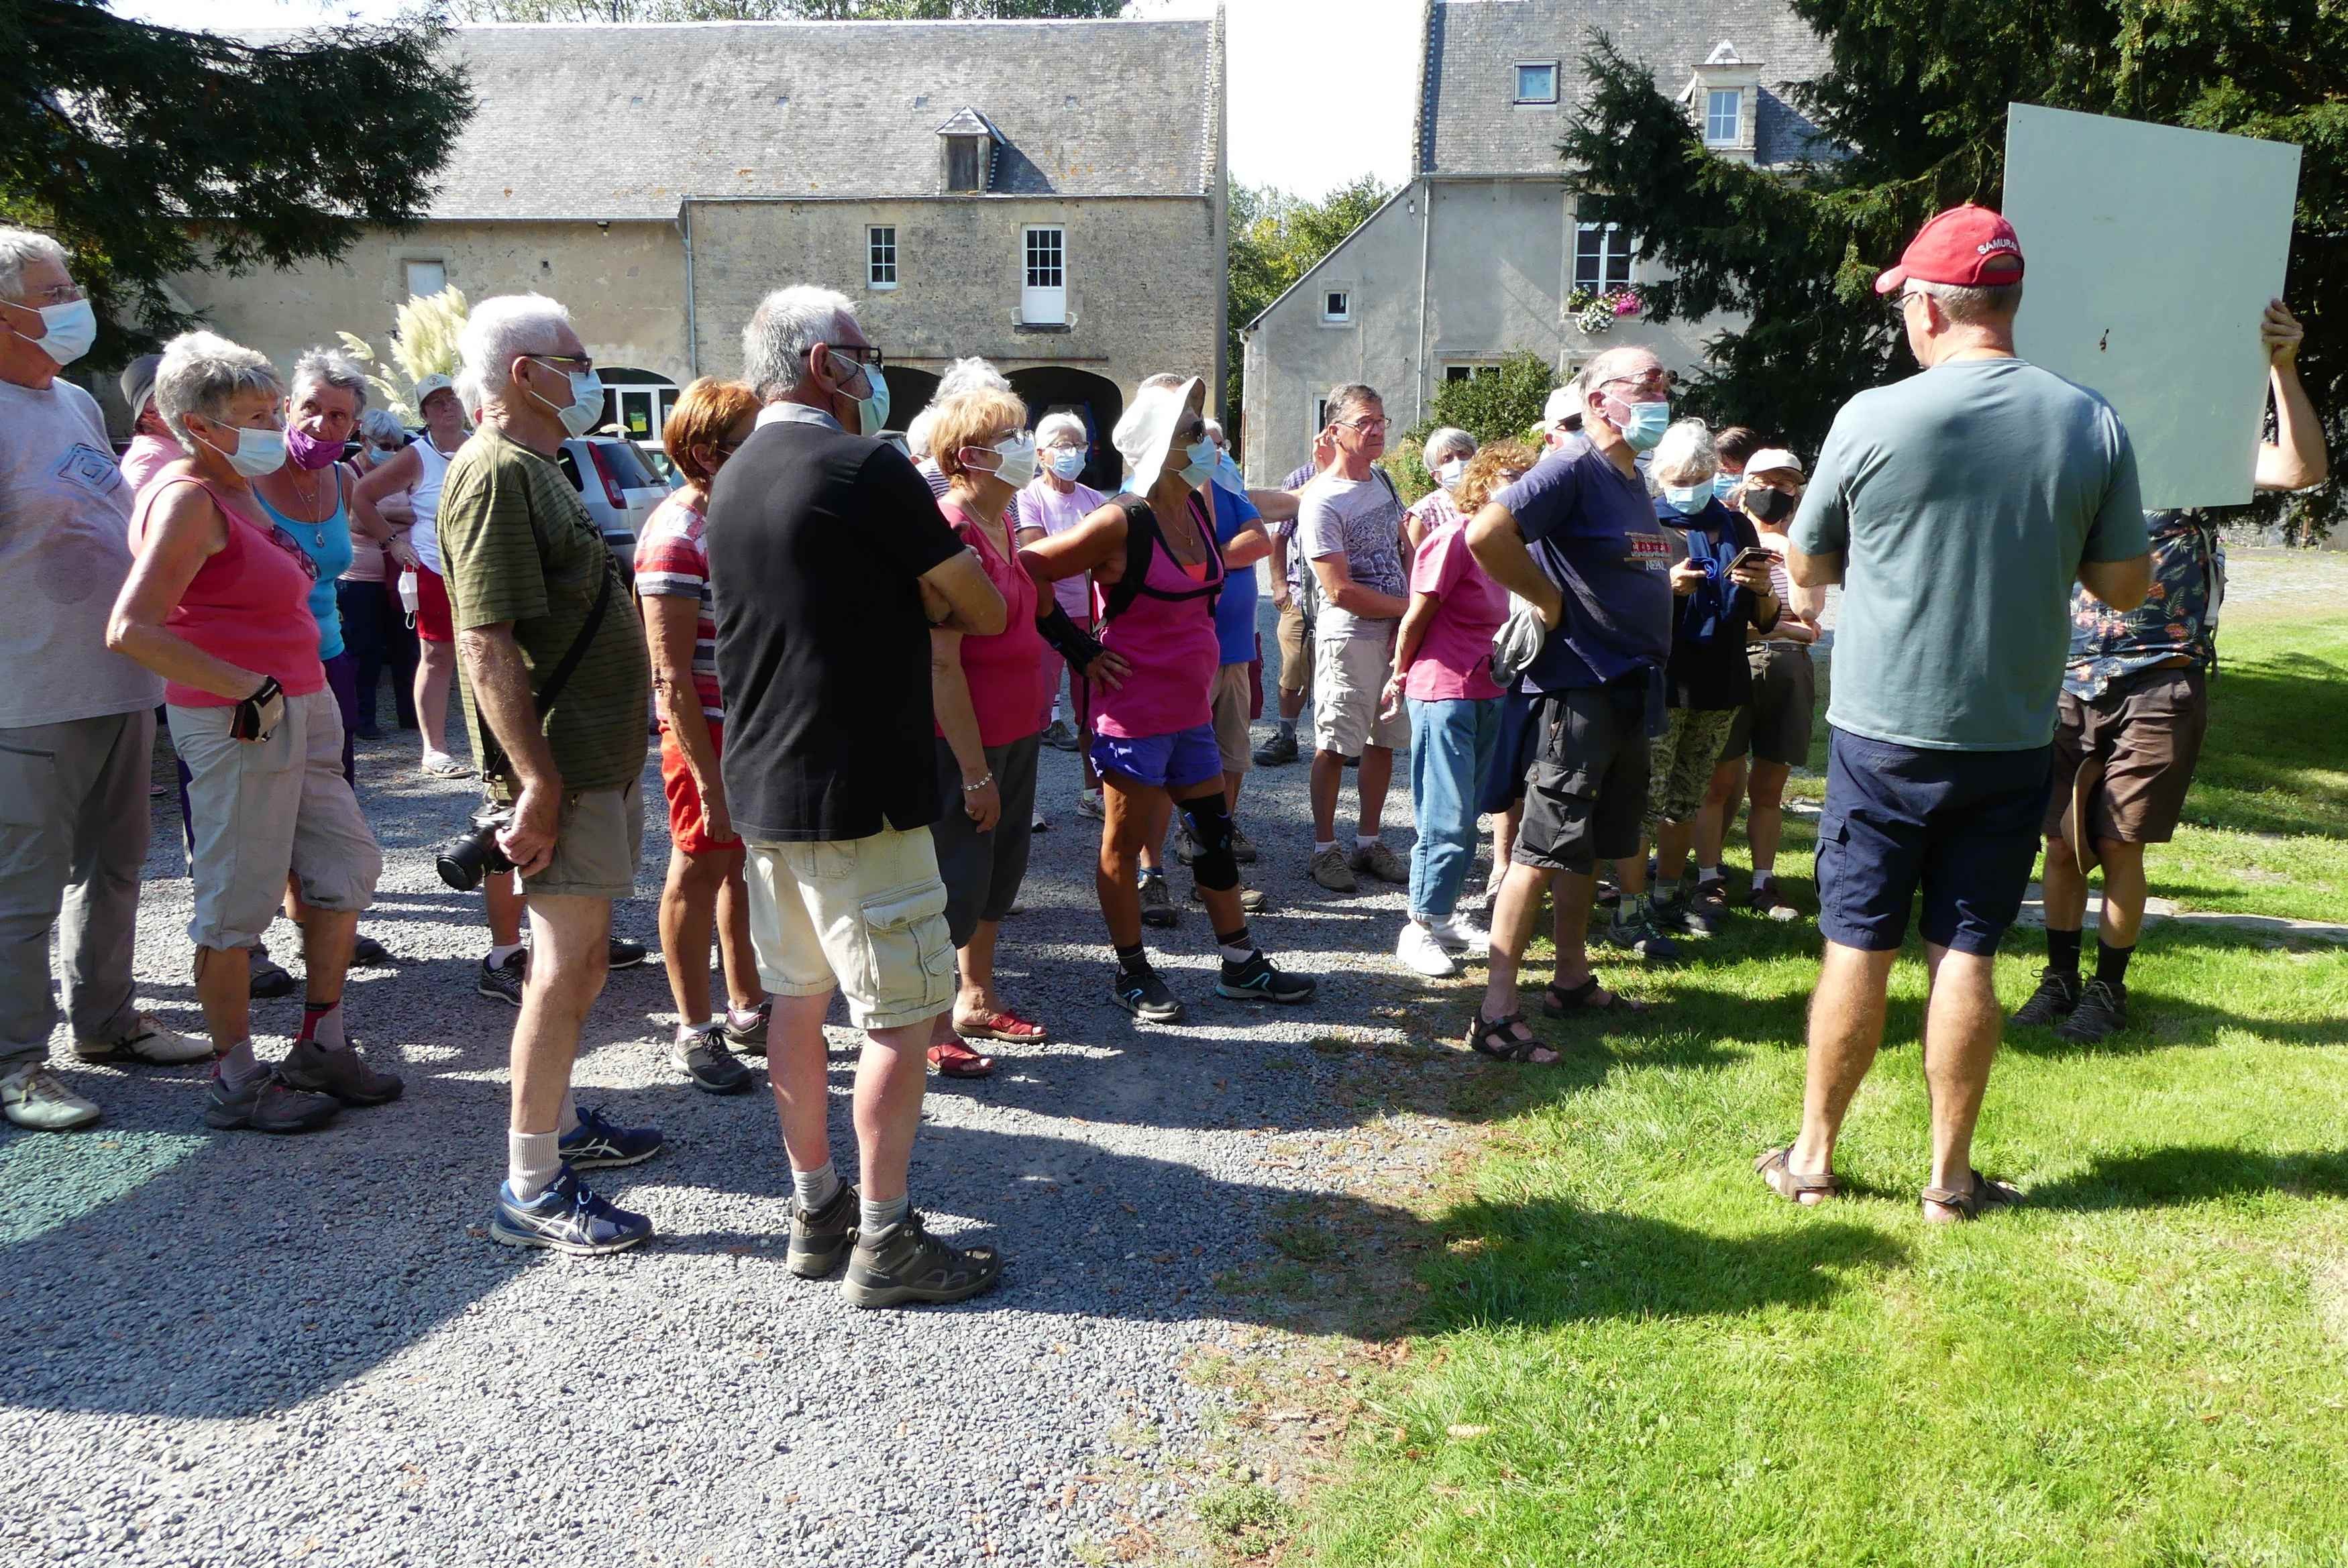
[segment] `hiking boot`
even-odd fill
[[[1689,928],[1707,936],[1717,934],[1728,923],[1730,913],[1725,879],[1715,877],[1697,882],[1684,906],[1684,917]]]
[[[1105,820],[1105,804],[1101,792],[1087,790],[1080,793],[1076,807],[1079,816],[1097,821]]]
[[[1081,743],[1076,733],[1064,719],[1055,718],[1041,733],[1040,738],[1043,744],[1063,752],[1075,752],[1080,750]]]
[[[1395,956],[1409,969],[1426,978],[1447,978],[1458,973],[1458,964],[1427,926],[1416,920],[1407,920],[1398,937]]]
[[[1240,864],[1245,865],[1257,863],[1260,857],[1258,849],[1243,832],[1234,825],[1231,835],[1231,847],[1234,860]]]
[[[1638,909],[1628,920],[1618,917],[1603,925],[1592,938],[1601,944],[1625,950],[1651,964],[1663,965],[1675,962],[1679,956],[1677,947],[1665,933],[1650,907]]]
[[[1118,1005],[1143,1021],[1168,1023],[1179,1021],[1185,1015],[1185,1007],[1153,968],[1146,967],[1135,972],[1118,965],[1112,975],[1112,996]]]
[[[209,1059],[213,1053],[210,1040],[181,1035],[165,1027],[149,1013],[140,1012],[128,1030],[110,1040],[77,1040],[74,1049],[77,1057],[84,1062],[117,1065],[130,1063],[157,1066],[180,1065]]]
[[[515,1197],[510,1185],[501,1183],[489,1231],[492,1239],[510,1246],[543,1248],[574,1255],[598,1255],[623,1250],[647,1239],[654,1230],[648,1217],[621,1209],[589,1190],[566,1163],[547,1188],[527,1204]]]
[[[655,1128],[624,1128],[602,1117],[599,1107],[581,1111],[580,1125],[560,1138],[559,1152],[566,1164],[580,1170],[629,1166],[647,1160],[664,1147],[664,1136]]]
[[[1358,881],[1342,848],[1334,845],[1327,848],[1315,851],[1309,863],[1309,874],[1312,880],[1325,889],[1334,892],[1350,894],[1358,891]]]
[[[1163,875],[1144,875],[1139,885],[1140,919],[1145,926],[1159,928],[1171,928],[1179,923],[1179,911],[1172,901]]]
[[[486,957],[481,961],[476,985],[477,992],[520,1009],[527,970],[528,951],[524,948],[514,951],[502,964],[492,966]]]
[[[363,1108],[383,1104],[400,1097],[405,1085],[397,1076],[374,1069],[364,1059],[355,1041],[330,1050],[311,1040],[297,1040],[277,1070],[280,1077],[290,1088],[308,1093],[328,1095],[344,1106]]]
[[[755,1022],[736,1025],[730,1011],[722,1025],[724,1037],[727,1045],[747,1054],[763,1054],[767,1041],[773,1003],[770,998],[760,1002],[755,1011]]]
[[[1408,884],[1409,873],[1406,865],[1381,840],[1365,846],[1357,846],[1347,859],[1353,871],[1392,884]]]
[[[2127,1025],[2127,986],[2090,978],[2081,989],[2075,1005],[2055,1031],[2058,1038],[2072,1043],[2094,1044]]]
[[[717,1095],[733,1095],[753,1088],[755,1073],[734,1056],[727,1044],[723,1024],[713,1022],[673,1041],[672,1061],[701,1091]]]
[[[1216,989],[1218,994],[1231,999],[1259,1000],[1292,1005],[1310,1003],[1318,992],[1316,980],[1279,971],[1260,949],[1241,964],[1223,958]]]
[[[1788,922],[1801,918],[1801,911],[1783,897],[1773,877],[1755,881],[1746,905],[1753,912],[1775,922]]]
[[[1277,731],[1272,738],[1252,752],[1252,760],[1259,766],[1279,766],[1297,762],[1300,753],[1296,734],[1292,728]]]
[[[637,967],[646,962],[652,953],[645,945],[613,937],[609,939],[607,952],[607,969],[614,971]]]
[[[787,1263],[788,1272],[801,1278],[822,1279],[835,1271],[847,1257],[856,1239],[860,1204],[856,1186],[843,1182],[829,1202],[811,1212],[793,1202]]]
[[[955,1248],[927,1235],[919,1214],[909,1210],[903,1221],[872,1236],[858,1236],[851,1254],[841,1293],[852,1306],[868,1308],[954,1302],[974,1296],[993,1287],[1000,1278],[1003,1262],[993,1247]]]
[[[342,1107],[330,1094],[298,1091],[288,1085],[274,1069],[265,1069],[242,1086],[231,1087],[216,1066],[209,1086],[205,1121],[209,1126],[222,1130],[246,1130],[278,1134],[296,1134],[314,1131],[335,1119]]]
[[[73,1091],[43,1063],[37,1061],[0,1079],[0,1113],[11,1123],[35,1131],[64,1131],[83,1128],[98,1121],[102,1112],[98,1105]]]
[[[1268,906],[1268,897],[1262,890],[1242,886],[1237,892],[1242,910],[1250,914],[1262,913]],[[1204,904],[1206,892],[1194,882],[1190,896],[1191,901]]]
[[[290,996],[296,990],[296,982],[291,973],[270,958],[266,946],[257,943],[250,956],[249,996],[253,999],[276,999]]]
[[[2037,989],[2008,1021],[2017,1025],[2054,1025],[2066,1018],[2081,1002],[2082,981],[2076,972],[2060,969],[2050,966],[2042,969]]]

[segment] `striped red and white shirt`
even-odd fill
[[[715,661],[714,603],[705,539],[705,518],[678,492],[663,500],[647,521],[637,544],[634,562],[636,592],[641,596],[696,599],[698,609],[692,673],[705,719],[721,723],[726,716]]]

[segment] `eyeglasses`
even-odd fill
[[[1186,446],[1194,444],[1205,437],[1205,425],[1202,418],[1194,417],[1177,429],[1173,437],[1177,444]]]
[[[22,308],[34,309],[75,302],[85,298],[84,292],[71,282],[38,290],[28,291],[17,301],[6,301],[2,302],[20,304]]]
[[[1359,419],[1335,422],[1338,425],[1354,430],[1362,435],[1383,434],[1390,427],[1391,420],[1383,416],[1371,416]]]
[[[1902,290],[1888,298],[1884,303],[1888,313],[1895,322],[1904,322],[1906,305],[1913,300],[1926,296],[1920,291]]]
[[[574,365],[584,371],[593,371],[594,362],[590,355],[566,355],[548,354],[539,354],[529,356],[549,364]]]
[[[827,348],[832,355],[851,359],[862,364],[879,367],[884,364],[884,356],[881,351],[869,345],[849,345],[827,344]]]
[[[1669,392],[1677,383],[1677,374],[1659,366],[1638,375],[1610,378],[1600,384],[1601,389],[1619,384],[1628,384],[1635,390],[1645,391],[1649,390]]]

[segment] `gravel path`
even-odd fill
[[[1063,1030],[1066,1044],[999,1049],[1005,1065],[988,1083],[932,1083],[911,1188],[942,1231],[999,1242],[1010,1266],[996,1295],[956,1308],[863,1315],[781,1267],[789,1184],[767,1097],[700,1095],[667,1065],[667,989],[657,964],[616,975],[592,1018],[577,1076],[582,1100],[667,1130],[668,1153],[596,1184],[655,1220],[656,1240],[616,1259],[571,1261],[497,1247],[480,1231],[502,1165],[509,1009],[472,992],[479,905],[439,886],[422,850],[459,823],[468,792],[414,773],[412,735],[366,749],[361,792],[389,865],[368,930],[403,958],[398,970],[355,978],[352,1030],[408,1080],[407,1098],[310,1137],[276,1141],[204,1129],[196,1072],[66,1071],[107,1111],[100,1127],[69,1137],[0,1131],[1,1486],[11,1499],[10,1563],[1049,1563],[1169,1502],[1105,1478],[1123,1454],[1177,1455],[1196,1447],[1206,1396],[1181,1375],[1186,1355],[1282,1318],[1277,1301],[1218,1291],[1216,1276],[1264,1256],[1263,1233],[1296,1198],[1342,1188],[1366,1117],[1339,1092],[1356,1058],[1307,1041],[1399,1041],[1404,1003],[1423,993],[1386,959],[1402,911],[1399,889],[1339,900],[1305,883],[1304,768],[1258,772],[1241,804],[1276,909],[1257,929],[1282,961],[1324,978],[1312,1010],[1257,1009],[1212,997],[1211,940],[1200,906],[1157,948],[1193,1014],[1182,1028],[1139,1028],[1110,1004],[1074,757],[1046,751],[1042,786],[1052,816],[1002,952],[1006,994]],[[142,997],[180,1029],[201,1030],[189,976],[176,804],[159,800],[139,951]],[[649,939],[666,836],[655,824],[620,931]],[[847,1153],[851,1034],[832,1030],[835,1148]],[[294,999],[255,1004],[264,1057],[279,1052],[300,1016]],[[299,970],[289,926],[278,924],[276,955]],[[1399,786],[1388,822],[1409,820]]]

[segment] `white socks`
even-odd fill
[[[500,968],[515,955],[525,950],[525,944],[518,942],[510,944],[493,945],[489,950],[486,961],[488,967],[491,968]]]
[[[572,1091],[566,1088],[559,1114],[557,1135],[567,1135],[581,1126],[581,1118]]]
[[[910,1195],[901,1195],[892,1200],[876,1200],[867,1197],[860,1197],[860,1234],[862,1240],[868,1241],[876,1235],[901,1223],[907,1217],[910,1208]]]
[[[1314,854],[1318,855],[1336,848],[1336,841],[1320,841],[1316,840],[1314,844]]]
[[[828,1162],[823,1167],[811,1171],[792,1171],[792,1180],[795,1198],[800,1211],[810,1213],[820,1209],[836,1196],[842,1185],[832,1163]]]
[[[1375,846],[1381,842],[1381,834],[1363,835],[1357,833],[1356,837],[1357,847],[1364,850]]]
[[[516,1199],[527,1204],[541,1194],[559,1173],[561,1166],[558,1132],[529,1133],[509,1130],[509,1174],[506,1183]]]
[[[248,1037],[235,1043],[219,1060],[217,1070],[223,1083],[232,1090],[240,1090],[249,1085],[255,1077],[270,1071],[267,1065],[260,1063],[255,1056],[252,1040]]]
[[[1697,869],[1697,876],[1699,883],[1713,881],[1721,879],[1721,868],[1717,866],[1699,866]]]

